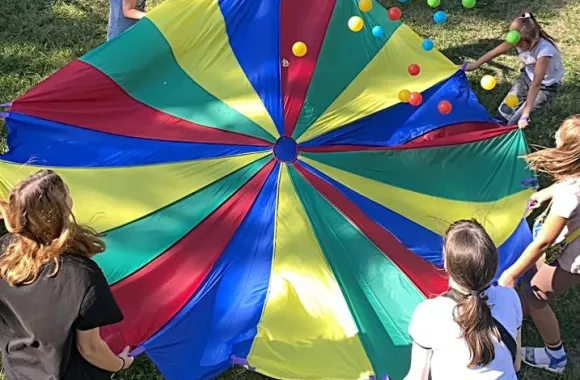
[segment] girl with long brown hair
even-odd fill
[[[480,224],[475,221],[458,221],[451,226],[444,237],[444,266],[449,278],[449,292],[439,297],[424,301],[415,310],[409,329],[409,334],[413,340],[411,366],[409,373],[405,380],[427,380],[430,373],[432,380],[466,379],[477,380],[517,380],[516,369],[520,369],[518,352],[522,312],[517,293],[513,289],[493,286],[491,285],[498,268],[498,252],[492,240]]]
[[[473,63],[467,64],[465,70],[470,71],[477,69],[485,63],[516,48],[523,67],[518,78],[508,93],[517,97],[518,101],[515,107],[511,106],[504,100],[498,109],[496,119],[504,124],[517,125],[521,128],[527,127],[530,121],[531,114],[552,103],[558,96],[565,71],[560,51],[557,46],[555,40],[542,27],[531,12],[526,12],[514,19],[509,29],[520,33],[520,41],[515,45],[505,41]]]
[[[119,371],[131,365],[133,359],[129,357],[127,348],[120,356],[114,355],[99,334],[99,327],[122,321],[122,315],[111,293],[103,274],[91,258],[105,250],[105,244],[93,231],[76,223],[72,213],[72,202],[67,186],[57,174],[49,170],[43,170],[25,179],[14,187],[5,201],[0,201],[0,217],[4,222],[8,234],[0,238],[0,346],[3,367],[8,380],[20,379],[97,380],[109,378],[109,373]]]
[[[556,147],[535,152],[524,157],[532,168],[549,175],[557,181],[551,186],[532,195],[532,208],[537,208],[551,199],[551,205],[544,223],[532,242],[517,261],[503,273],[499,281],[504,286],[515,286],[517,279],[524,275],[520,294],[525,314],[531,317],[544,342],[544,347],[522,349],[522,360],[529,365],[557,373],[563,373],[567,363],[567,357],[562,342],[558,321],[550,306],[549,302],[580,282],[580,239],[576,239],[567,244],[555,261],[545,259],[544,255],[547,249],[564,241],[580,229],[580,114],[565,120],[556,134]]]

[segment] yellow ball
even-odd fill
[[[511,108],[515,108],[518,105],[519,101],[518,97],[515,95],[507,95],[504,101],[507,106]]]
[[[307,51],[307,45],[303,42],[301,41],[297,41],[299,42],[294,43],[292,47],[292,51],[295,56],[298,57],[302,57],[306,55]]]
[[[372,9],[373,5],[371,0],[360,0],[359,3],[359,9],[363,12],[368,12]]]
[[[409,100],[410,95],[410,91],[405,89],[399,91],[398,96],[399,100],[404,103],[407,103]]]
[[[364,25],[364,21],[360,17],[356,16],[354,16],[349,19],[348,24],[349,29],[354,32],[358,32],[363,29]]]
[[[485,75],[481,80],[481,87],[484,89],[489,91],[494,89],[497,83],[496,78],[490,75]]]

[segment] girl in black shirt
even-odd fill
[[[68,188],[57,174],[49,170],[43,170],[19,183],[10,193],[7,201],[0,201],[0,213],[9,234],[0,239],[0,343],[3,368],[9,380],[95,380],[108,379],[111,372],[117,372],[129,367],[133,361],[126,348],[118,357],[112,353],[107,344],[100,338],[99,327],[119,322],[123,317],[113,297],[103,274],[91,257],[105,250],[105,245],[93,231],[76,223],[71,211],[72,203]]]

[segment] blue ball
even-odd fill
[[[409,1],[407,0],[398,0],[399,3],[406,3]]]
[[[428,51],[432,51],[435,46],[435,45],[431,39],[427,38],[426,37],[423,41],[423,50]]]
[[[383,36],[384,32],[383,28],[380,26],[376,26],[372,28],[372,32],[373,36],[378,37],[379,37]]]
[[[445,23],[447,16],[445,12],[440,10],[440,11],[435,12],[433,16],[433,19],[435,23],[440,24]]]
[[[430,39],[424,39],[422,46],[425,51],[429,51],[433,50],[434,46],[434,42]]]

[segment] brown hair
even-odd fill
[[[545,31],[536,19],[534,15],[530,12],[524,12],[521,16],[517,17],[511,24],[510,29],[519,31],[521,36],[521,41],[525,43],[530,46],[536,38],[540,37],[546,39],[555,46],[557,41]]]
[[[561,125],[558,131],[560,136],[561,144],[553,148],[544,149],[524,156],[524,158],[530,167],[535,170],[552,176],[555,180],[560,181],[580,175],[580,115],[573,115],[566,119]]]
[[[494,337],[500,342],[501,336],[494,322],[484,291],[489,287],[498,268],[498,256],[497,249],[489,235],[479,223],[473,220],[464,220],[454,223],[448,230],[444,238],[444,248],[445,266],[449,276],[462,290],[451,288],[447,295],[456,300],[457,304],[454,310],[454,320],[461,327],[462,337],[466,340],[470,353],[470,359],[469,368],[487,365],[495,358]]]
[[[44,265],[54,261],[55,268],[51,275],[55,275],[58,271],[60,266],[60,257],[66,252],[86,257],[91,257],[104,251],[105,245],[95,232],[86,227],[77,224],[70,208],[68,190],[61,177],[51,170],[42,170],[18,183],[10,193],[7,201],[0,201],[0,212],[11,238],[10,242],[0,257],[0,277],[7,281],[11,286],[31,284],[36,281]]]

